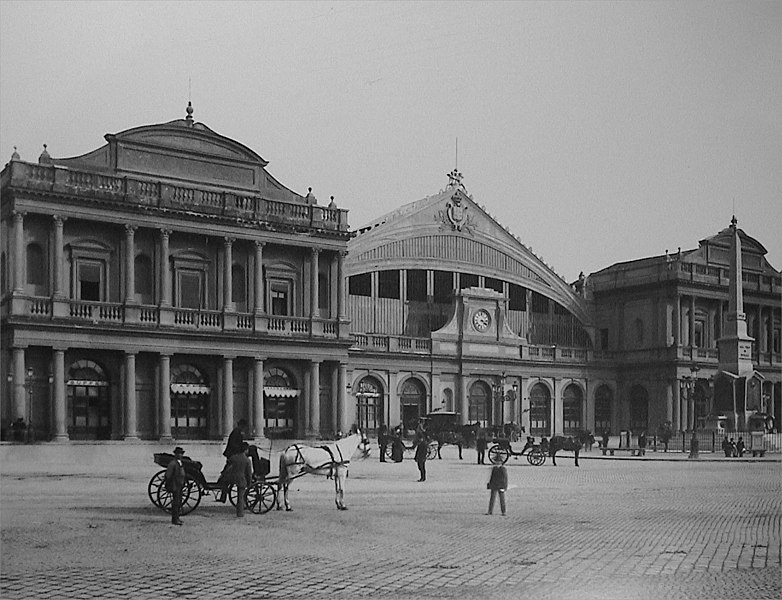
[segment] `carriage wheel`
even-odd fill
[[[540,466],[544,464],[546,460],[546,456],[540,448],[532,448],[528,454],[527,457],[529,463],[535,466]]]
[[[276,505],[277,494],[276,486],[272,484],[264,482],[255,482],[251,487],[247,489],[246,496],[246,506],[253,514],[263,514],[269,511]]]
[[[195,510],[200,503],[202,494],[201,488],[195,480],[187,477],[183,486],[182,499],[182,504],[180,514],[183,516]],[[171,511],[171,507],[173,494],[165,489],[165,485],[161,485],[158,489],[156,497],[158,501],[154,503],[169,514]]]
[[[492,464],[499,465],[504,464],[508,460],[510,455],[509,451],[498,444],[494,444],[488,451],[489,460]]]
[[[231,484],[228,491],[228,498],[232,506],[236,507],[238,494],[238,489],[236,485]]]
[[[155,474],[150,480],[148,487],[148,495],[152,503],[159,508],[163,508],[162,507],[158,499],[159,490],[164,489],[165,483],[165,478],[166,470],[164,469]]]
[[[438,446],[437,442],[433,442],[428,445],[427,452],[427,459],[432,460],[437,458],[438,454]]]

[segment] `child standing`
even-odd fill
[[[499,495],[501,512],[504,517],[506,513],[505,492],[508,486],[507,471],[504,465],[497,465],[492,468],[490,479],[486,488],[490,490],[490,497],[487,515],[491,515],[493,511],[496,496]]]

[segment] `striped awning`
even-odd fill
[[[211,388],[202,384],[182,383],[173,383],[171,386],[171,391],[175,393],[184,394],[210,394]]]
[[[265,395],[270,397],[285,398],[297,398],[300,394],[300,390],[296,389],[287,388],[279,387],[264,387],[263,390]]]

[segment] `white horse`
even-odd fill
[[[359,446],[363,445],[363,452],[366,457],[367,440],[359,429],[357,432],[345,438],[317,447],[312,447],[301,444],[294,444],[288,447],[280,456],[279,462],[278,495],[282,496],[283,502],[277,501],[277,509],[282,511],[283,505],[287,511],[292,510],[288,500],[288,488],[291,480],[305,474],[318,474],[333,478],[335,483],[335,502],[339,510],[347,510],[344,501],[344,484],[348,474],[348,468],[351,458]]]

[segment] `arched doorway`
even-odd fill
[[[596,390],[595,399],[595,414],[594,431],[596,435],[601,435],[605,432],[611,432],[612,428],[612,412],[613,394],[610,388],[606,385],[602,385]]]
[[[357,422],[359,427],[364,431],[374,432],[384,422],[383,413],[383,397],[381,384],[376,378],[367,376],[361,379],[358,384],[356,394],[355,392],[357,407]]]
[[[575,435],[578,431],[583,430],[583,413],[582,409],[583,399],[583,394],[580,387],[574,384],[570,384],[563,390],[563,432],[565,436]]]
[[[111,409],[109,380],[103,368],[92,360],[78,360],[71,365],[68,372],[67,389],[67,412],[68,434],[71,440],[98,440],[111,439]]]
[[[418,424],[419,418],[425,414],[426,408],[426,392],[422,383],[418,379],[410,378],[404,382],[400,399],[401,405],[401,413],[403,426],[407,434],[412,434],[415,430]]]
[[[710,413],[708,387],[704,382],[700,381],[696,383],[694,391],[694,401],[693,408],[694,410],[693,421],[697,429],[703,429],[706,425],[706,418]]]
[[[642,385],[634,385],[630,391],[630,420],[629,425],[632,432],[636,434],[647,431],[648,427],[648,392]]]
[[[171,402],[171,428],[172,436],[176,439],[208,439],[208,418],[211,390],[208,379],[196,366],[189,364],[183,364],[172,369],[170,390]]]
[[[492,412],[492,396],[491,387],[486,383],[482,381],[476,381],[470,388],[468,402],[468,423],[479,423],[483,427],[487,427],[491,424]]]
[[[297,408],[300,391],[293,376],[281,368],[273,367],[264,372],[264,403],[265,435],[270,438],[289,438],[293,436],[297,426]]]
[[[534,437],[551,436],[551,396],[548,388],[542,383],[536,383],[532,388],[530,392],[530,435]]]

